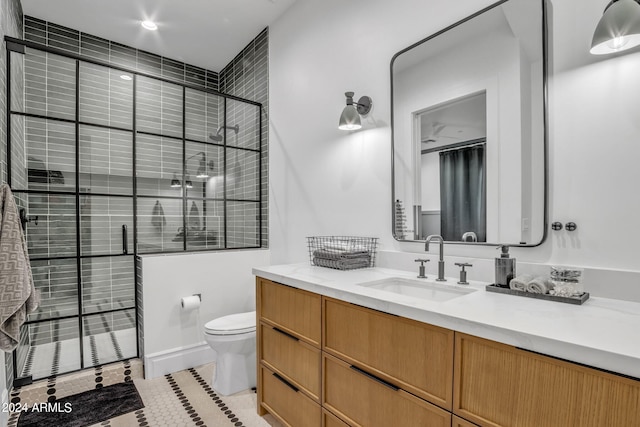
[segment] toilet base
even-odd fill
[[[212,386],[214,390],[223,395],[227,396],[256,386],[256,354],[255,349],[249,354],[239,354],[229,353],[219,354],[216,363],[216,368],[213,375],[213,381]]]

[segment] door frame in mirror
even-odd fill
[[[542,8],[542,89],[543,110],[542,119],[543,129],[542,133],[543,145],[543,210],[542,235],[540,241],[535,243],[504,243],[512,247],[537,247],[544,243],[548,237],[549,205],[549,166],[548,153],[549,149],[548,136],[548,72],[549,61],[548,56],[549,52],[548,45],[548,0],[540,0]],[[397,218],[396,199],[394,121],[394,92],[393,67],[396,60],[400,55],[461,25],[484,13],[489,11],[509,1],[510,0],[500,0],[464,18],[397,52],[392,58],[390,64],[390,91],[391,147],[391,199],[392,221],[391,225],[393,238],[400,242],[424,242],[424,240],[410,240],[399,238],[396,231]],[[502,244],[498,242],[480,242],[444,241],[448,244],[457,244],[483,246],[496,246]]]

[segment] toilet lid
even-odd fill
[[[256,311],[240,313],[225,316],[212,320],[205,324],[205,332],[211,334],[218,335],[241,334],[255,331],[256,327]]]

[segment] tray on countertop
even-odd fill
[[[578,296],[569,297],[535,293],[501,287],[494,284],[486,285],[486,291],[505,294],[525,297],[544,300],[559,302],[577,305],[581,305],[589,299],[589,293],[585,292]]]

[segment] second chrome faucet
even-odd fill
[[[429,251],[429,245],[431,241],[436,239],[439,240],[439,251],[438,272],[438,276],[436,281],[446,281],[445,276],[445,269],[443,249],[444,247],[444,241],[441,235],[429,235],[426,240],[425,245],[425,251]]]

